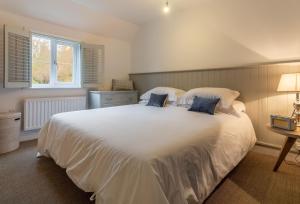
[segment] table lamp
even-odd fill
[[[292,114],[292,118],[293,116],[297,121],[297,126],[300,126],[300,101],[299,97],[300,87],[300,73],[292,73],[290,74],[282,74],[280,80],[277,90],[277,91],[282,92],[296,92],[296,100],[293,105],[294,106],[294,110]]]

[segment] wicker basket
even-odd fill
[[[9,112],[11,113],[0,113],[0,154],[12,151],[18,148],[19,146],[20,124],[21,126],[21,113],[13,113]]]

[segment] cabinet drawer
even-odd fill
[[[117,99],[109,98],[104,98],[100,101],[101,104],[114,103],[112,102],[116,100]]]
[[[136,98],[137,96],[133,94],[106,94],[108,95],[103,95],[101,98],[101,104],[106,104],[111,103],[113,105],[124,105],[134,103],[136,103]]]
[[[117,96],[111,95],[102,95],[101,98],[101,103],[113,103],[113,102],[118,100],[119,98]]]
[[[89,94],[90,96],[89,108],[99,108],[106,107],[119,106],[124,105],[133,104],[137,103],[137,92],[133,91],[131,92],[127,91],[129,92],[113,92],[115,91],[108,92],[104,92],[98,91],[100,92],[93,92]]]
[[[125,97],[123,98],[127,101],[125,102],[133,103],[137,103],[137,94],[129,94]]]

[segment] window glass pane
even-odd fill
[[[50,79],[51,59],[51,43],[49,39],[41,37],[35,36],[33,36],[32,39],[32,83],[35,84],[49,84]]]
[[[68,83],[73,82],[73,47],[68,45],[58,44],[57,45],[57,79],[59,82]]]

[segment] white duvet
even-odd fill
[[[185,108],[172,106],[161,108],[152,107],[141,105],[130,105],[115,107],[65,113],[54,115],[48,123],[41,130],[38,142],[38,150],[41,155],[53,158],[58,165],[66,169],[67,174],[78,187],[87,192],[94,192],[97,204],[185,204],[193,200],[201,204],[216,186],[239,162],[253,146],[256,140],[254,131],[251,122],[245,113],[239,113],[240,117],[222,113],[218,113],[213,116],[206,114],[187,111]]]

